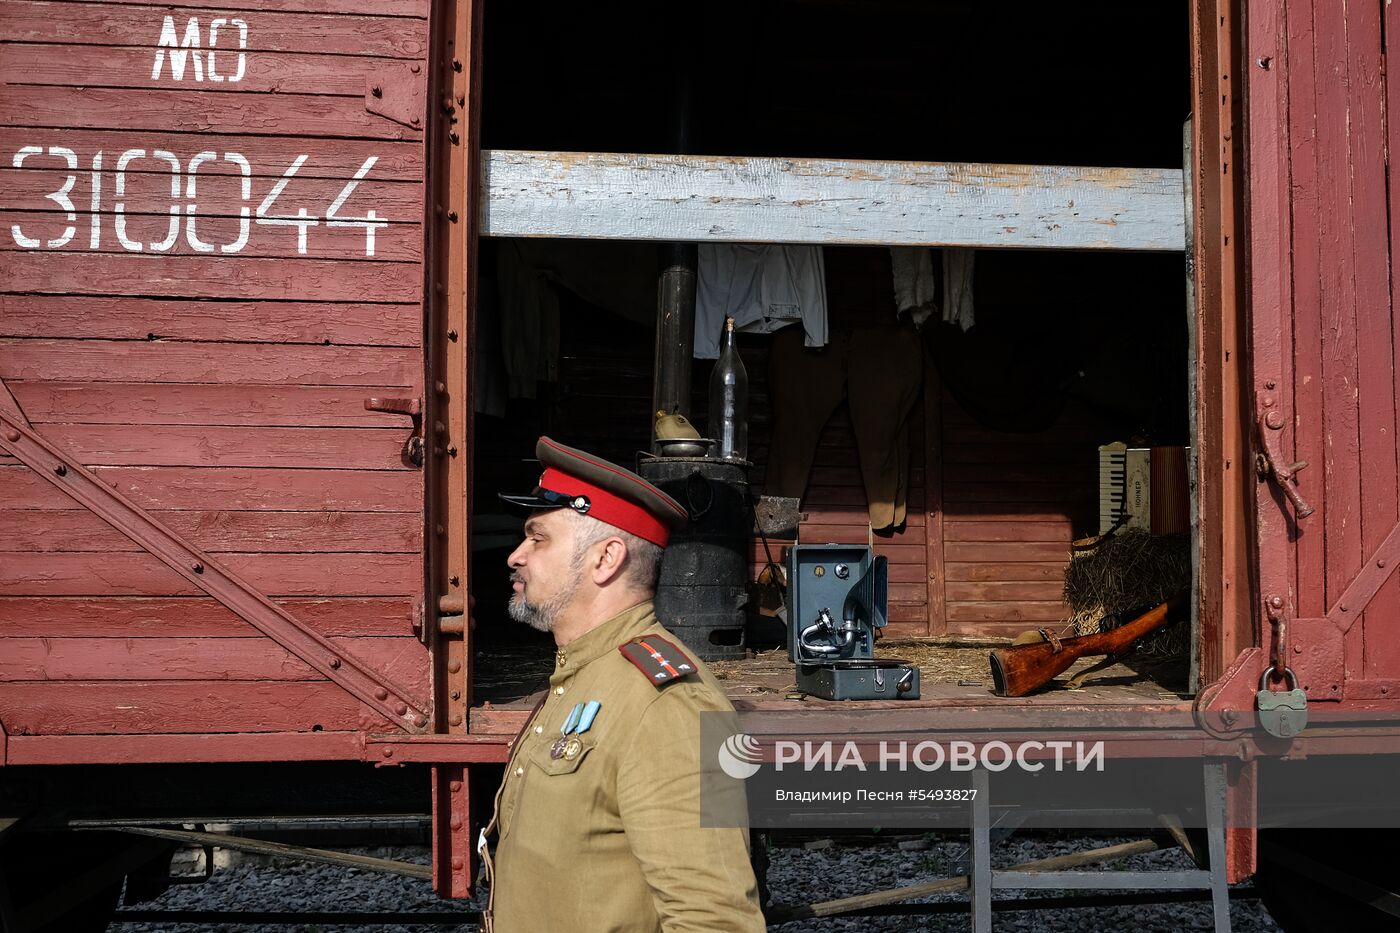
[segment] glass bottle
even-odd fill
[[[735,343],[734,319],[727,316],[720,342],[720,353],[711,375],[709,394],[709,436],[716,441],[716,455],[722,458],[747,460],[747,375]]]

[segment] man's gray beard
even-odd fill
[[[532,628],[544,632],[552,632],[559,614],[572,598],[579,586],[579,575],[582,570],[582,561],[575,557],[576,567],[571,565],[569,570],[570,581],[566,588],[558,592],[552,599],[540,604],[529,603],[524,597],[524,593],[513,594],[508,603],[508,613],[512,620],[526,624]]]
[[[542,604],[534,604],[525,600],[523,591],[519,594],[513,594],[507,605],[508,614],[514,621],[523,623],[539,631],[552,632],[560,612],[565,608],[580,586],[586,563],[588,543],[576,540],[567,571],[568,583],[553,598]],[[510,579],[515,582],[517,578],[513,572]]]

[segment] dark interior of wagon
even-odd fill
[[[897,317],[891,250],[880,246],[824,246],[821,251],[830,339],[903,326],[919,347],[918,394],[893,437],[908,453],[907,510],[898,523],[875,526],[848,402],[842,400],[822,429],[802,493],[797,541],[869,545],[890,560],[889,624],[876,652],[913,659],[923,672],[924,700],[989,696],[988,648],[1027,630],[1048,629],[1064,637],[1110,628],[1191,583],[1185,455],[1190,444],[1186,278],[1182,254],[978,249],[965,271],[934,249],[935,284],[944,302],[915,330]],[[488,149],[1179,168],[1189,93],[1187,10],[1170,5],[1093,3],[1074,8],[1018,6],[1013,13],[977,2],[753,3],[553,8],[546,29],[530,4],[486,4],[481,145]],[[658,283],[665,243],[482,239],[479,255],[474,367],[472,591],[477,599],[475,700],[515,701],[541,686],[553,665],[550,639],[507,620],[506,556],[519,538],[520,521],[501,512],[497,490],[529,491],[539,473],[531,452],[541,433],[634,468],[651,450]],[[1183,620],[1071,693],[1055,687],[1020,702],[1175,702],[1187,696],[1191,635]],[[737,697],[782,700],[793,676],[768,594],[751,580],[794,539],[751,535],[745,659],[715,662]],[[774,360],[775,333],[740,333],[737,341],[749,381],[749,484],[757,495],[773,484],[768,455],[784,371]],[[1134,520],[1105,520],[1101,499],[1126,496],[1135,469],[1154,506]],[[710,359],[695,359],[689,418],[707,437]],[[952,276],[964,276],[972,297],[957,315],[945,303]]]

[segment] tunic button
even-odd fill
[[[563,687],[557,687],[555,691],[556,695],[563,695],[565,691]]]
[[[523,767],[517,767],[515,772],[517,776],[523,775],[524,771]]]
[[[534,730],[536,734],[542,734],[543,730],[543,726],[536,726]]]

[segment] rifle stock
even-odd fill
[[[989,654],[995,695],[1009,697],[1023,696],[1046,684],[1080,658],[1123,654],[1139,639],[1166,625],[1172,612],[1185,604],[1186,598],[1183,593],[1122,625],[1106,632],[995,649]]]

